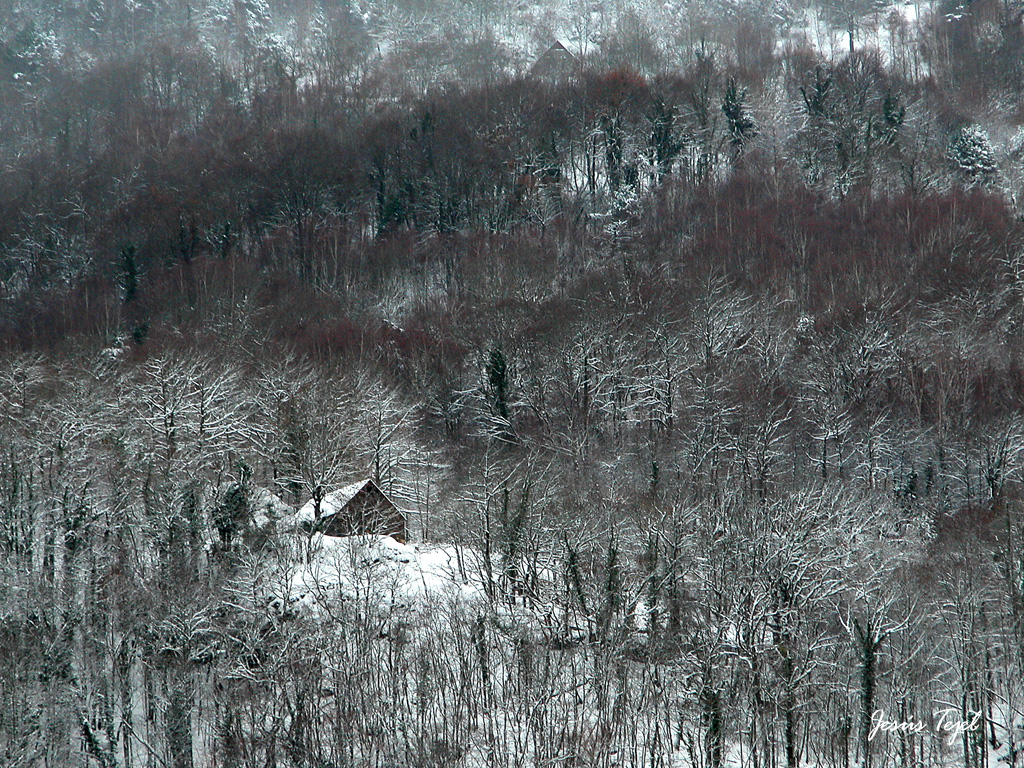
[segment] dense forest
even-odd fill
[[[1024,276],[1024,7],[1016,0],[946,0],[897,6],[869,0],[518,3],[452,0],[70,0],[0,0],[0,765],[18,767],[629,766],[707,768],[1017,767],[1024,749]],[[300,521],[303,505],[360,478],[372,478],[407,515],[411,542],[342,550]],[[380,559],[400,564],[454,552],[464,600],[427,589],[418,609],[381,598]],[[568,42],[564,72],[531,68],[557,38]],[[336,553],[332,584],[308,570]]]

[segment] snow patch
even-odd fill
[[[361,615],[372,616],[386,622],[394,617],[409,621],[424,617],[437,607],[461,612],[481,607],[486,600],[482,563],[478,554],[469,548],[454,546],[420,547],[403,544],[388,536],[374,535],[335,537],[314,534],[310,543],[309,563],[296,568],[289,579],[289,607],[296,612],[320,616],[343,604],[356,608]]]

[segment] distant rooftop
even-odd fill
[[[574,75],[579,66],[579,59],[560,41],[556,40],[537,60],[530,69],[530,75],[542,79],[559,80]]]

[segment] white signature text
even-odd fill
[[[981,720],[981,712],[968,711],[968,719],[964,719],[956,709],[948,708],[934,713],[934,728],[938,734],[946,736],[947,744],[952,745],[967,732],[977,730]],[[928,725],[923,721],[911,719],[902,721],[887,718],[884,710],[876,710],[873,714],[868,739],[873,740],[878,733],[901,734],[922,734],[928,730]]]

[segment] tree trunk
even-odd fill
[[[706,765],[710,768],[722,768],[722,715],[720,695],[717,689],[707,685],[702,695],[702,700],[706,730],[705,737],[705,747]]]
[[[192,708],[192,699],[190,681],[184,670],[171,671],[175,678],[171,683],[166,714],[166,735],[172,768],[193,768],[191,720]]]
[[[863,768],[871,768],[872,763],[870,745],[870,737],[872,726],[872,717],[875,705],[876,669],[877,652],[885,635],[876,636],[876,631],[870,620],[863,626],[855,619],[854,625],[861,665],[861,745],[863,753]]]

